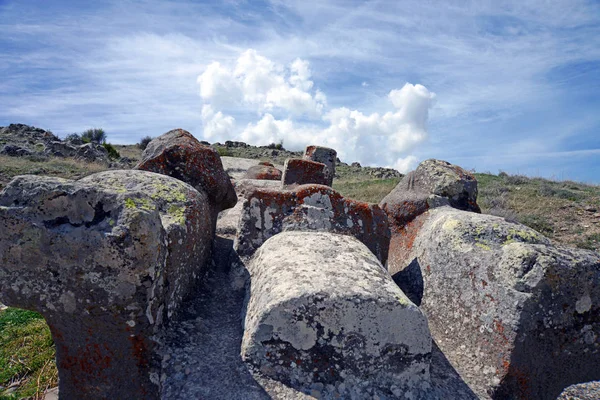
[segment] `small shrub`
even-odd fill
[[[81,138],[83,142],[87,143],[91,142],[98,143],[103,143],[105,142],[107,138],[106,134],[104,130],[100,128],[93,128],[85,131],[81,134]]]
[[[599,250],[600,248],[600,234],[598,233],[594,233],[596,234],[588,235],[583,241],[579,241],[576,243],[576,247],[590,250]]]
[[[82,138],[79,134],[75,133],[71,133],[73,134],[70,134],[65,137],[65,141],[71,142],[75,144],[78,144],[83,142]]]
[[[115,160],[120,159],[121,157],[119,153],[113,145],[105,142],[101,145],[107,150],[109,158]]]
[[[519,218],[519,222],[545,235],[550,236],[554,233],[554,228],[552,224],[548,220],[541,216],[537,215],[524,215]]]
[[[219,154],[219,156],[223,157],[226,156],[232,156],[232,154],[227,148],[223,147],[217,147],[216,149]]]
[[[285,150],[283,146],[283,140],[280,140],[277,144],[275,143],[269,143],[271,144],[267,145],[267,148],[271,149],[284,150]]]
[[[141,150],[145,150],[148,145],[153,139],[153,138],[149,136],[144,136],[137,145]]]
[[[528,183],[530,180],[529,178],[523,175],[508,175],[504,177],[504,181],[508,184],[513,185],[520,185]]]
[[[500,171],[498,175],[499,177],[503,178],[507,178],[509,176],[506,172],[502,171]]]
[[[557,187],[547,182],[543,182],[538,189],[538,195],[545,197],[554,197],[562,199],[565,199],[573,201],[577,201],[581,199],[581,195],[570,190],[565,189]]]

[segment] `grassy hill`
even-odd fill
[[[600,251],[600,187],[569,181],[560,182],[518,175],[475,173],[479,184],[479,195],[478,200],[483,212],[500,216],[525,224],[551,238],[554,242],[593,250]],[[28,397],[39,398],[45,389],[57,385],[57,372],[54,363],[54,348],[48,327],[40,315],[29,311],[10,308],[0,312],[0,400]],[[34,157],[12,157],[0,155],[0,191],[15,175],[28,174],[47,175],[73,179],[108,169],[108,165],[82,162],[64,158],[39,159]],[[380,179],[391,171],[377,168],[364,168],[354,165],[341,164],[337,168],[337,175],[333,187],[346,197],[369,202],[378,202],[398,184],[401,175]],[[216,146],[222,155],[271,160],[281,164],[286,157],[299,155],[281,149],[259,148],[248,148]],[[135,161],[139,160],[142,152],[136,145],[115,146],[121,155]]]

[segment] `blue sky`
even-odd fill
[[[249,1],[48,1],[0,1],[0,127],[15,122],[31,124],[64,135],[94,127],[104,127],[113,143],[133,143],[147,135],[156,136],[178,126],[208,141],[243,140],[256,144],[283,140],[285,148],[299,148],[310,143],[334,146],[344,161],[392,166],[405,171],[426,158],[441,158],[476,171],[506,172],[600,183],[600,3],[596,1],[377,1],[363,2]]]

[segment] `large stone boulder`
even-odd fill
[[[328,171],[325,164],[303,159],[290,158],[285,161],[282,179],[282,184],[285,186],[293,185],[316,184],[328,186],[331,186],[331,180],[328,176]]]
[[[441,207],[421,215],[407,225],[403,234],[395,236],[396,246],[402,249],[388,264],[389,271],[402,289],[427,315],[432,336],[453,366],[480,397],[499,399],[554,399],[569,384],[600,379],[600,255],[590,251],[552,246],[547,238],[533,230],[497,217]]]
[[[337,156],[337,152],[333,149],[319,146],[310,145],[307,146],[303,155],[303,159],[323,163],[326,167],[325,173],[326,183],[327,186],[331,186],[335,175],[335,169]]]
[[[203,145],[188,132],[182,129],[174,129],[152,140],[142,154],[142,159],[135,169],[150,171],[174,177],[191,185],[198,190],[204,192],[208,195],[213,211],[213,219],[215,223],[219,212],[234,206],[237,201],[237,196],[228,176],[225,172],[218,153],[212,147]]]
[[[282,173],[279,169],[275,168],[273,164],[269,163],[258,163],[260,164],[251,167],[247,170],[244,179],[269,180],[281,181],[282,177]]]
[[[476,202],[477,198],[477,181],[474,175],[460,167],[441,160],[430,159],[420,163],[416,170],[409,172],[399,183],[379,204],[386,212],[390,218],[390,223],[398,230],[413,219],[429,209],[449,204],[452,207],[468,211],[481,212]]]
[[[352,237],[323,232],[283,232],[266,241],[248,265],[251,280],[242,345],[242,358],[264,374],[313,394],[317,398],[372,398],[374,391],[389,398],[425,399],[429,383],[429,365],[431,353],[431,341],[426,320],[421,312],[396,286],[381,264],[364,244]]]
[[[386,214],[377,205],[346,199],[329,187],[321,185],[301,185],[288,190],[278,190],[266,187],[249,187],[242,206],[236,238],[235,247],[241,256],[250,256],[269,238],[283,231],[317,231],[332,232],[354,236],[369,248],[384,265],[386,261],[390,237]]]
[[[92,175],[78,181],[36,176],[17,176],[0,194],[0,301],[6,305],[39,311],[49,324],[56,347],[61,399],[160,398],[160,329],[177,312],[182,301],[192,290],[196,281],[207,267],[212,245],[211,214],[207,195],[182,182],[166,176],[142,171],[110,171]]]

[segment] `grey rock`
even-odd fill
[[[264,375],[309,392],[317,390],[323,398],[362,398],[375,390],[391,395],[396,389],[408,398],[425,399],[430,388],[429,369],[431,342],[425,317],[420,311],[396,286],[381,264],[365,245],[352,237],[322,232],[283,232],[267,240],[253,258],[248,267],[251,278],[241,353],[243,359]],[[327,387],[336,392],[327,394]]]
[[[572,385],[566,388],[560,395],[556,400],[596,400],[600,399],[600,381],[591,382],[583,383]]]
[[[451,206],[462,210],[480,212],[480,209],[476,202],[477,198],[477,181],[474,175],[460,167],[441,160],[430,159],[420,163],[416,170],[407,174],[395,188],[379,204],[385,209],[392,209],[387,214],[394,214],[393,208],[403,204],[410,205],[414,203],[415,199],[421,203],[423,199],[427,199],[431,195],[447,198]]]
[[[220,158],[217,152],[211,147],[203,145],[188,132],[182,129],[174,129],[152,140],[143,152],[141,162],[134,168],[171,176],[182,181],[207,194],[212,208],[214,225],[220,211],[233,207],[237,201],[237,196],[228,176],[225,172]]]
[[[29,149],[21,147],[17,145],[5,145],[0,152],[0,154],[6,155],[14,157],[27,156],[33,154]]]
[[[482,398],[507,399],[554,399],[567,385],[600,379],[600,256],[592,251],[552,246],[549,240],[537,232],[520,224],[510,223],[501,218],[442,207],[429,211],[410,222],[403,233],[395,236],[395,245],[405,249],[392,268],[388,267],[394,279],[402,289],[427,315],[432,335],[447,358],[469,386]]]
[[[44,153],[50,156],[61,157],[75,157],[78,153],[78,149],[79,148],[65,142],[59,141],[51,141],[46,144],[45,148]],[[95,156],[93,160],[89,161],[95,161]]]
[[[61,398],[80,398],[83,393],[86,398],[160,398],[160,335],[163,326],[178,313],[182,302],[206,268],[212,244],[211,218],[207,195],[178,180],[144,171],[111,171],[92,175],[78,181],[36,176],[17,176],[0,194],[0,300],[7,305],[34,310],[43,314],[50,327],[56,346]]]
[[[106,149],[101,145],[97,143],[87,143],[77,147],[77,151],[74,158],[81,160],[89,162],[104,163],[108,163],[108,153]]]
[[[325,164],[326,168],[325,173],[326,185],[331,186],[335,175],[335,170],[337,155],[337,153],[334,149],[318,146],[311,145],[306,147],[303,157],[304,159],[313,161]]]
[[[390,236],[386,214],[377,205],[346,199],[329,187],[321,185],[301,185],[288,190],[277,190],[266,188],[254,188],[247,191],[244,198],[236,237],[235,248],[241,256],[247,257],[251,255],[269,238],[283,231],[321,231],[338,233],[353,236],[362,242],[385,264],[387,257]]]
[[[282,179],[282,184],[285,186],[293,185],[316,184],[320,185],[331,186],[332,176],[331,177],[325,164],[303,159],[290,158],[285,161]]]

